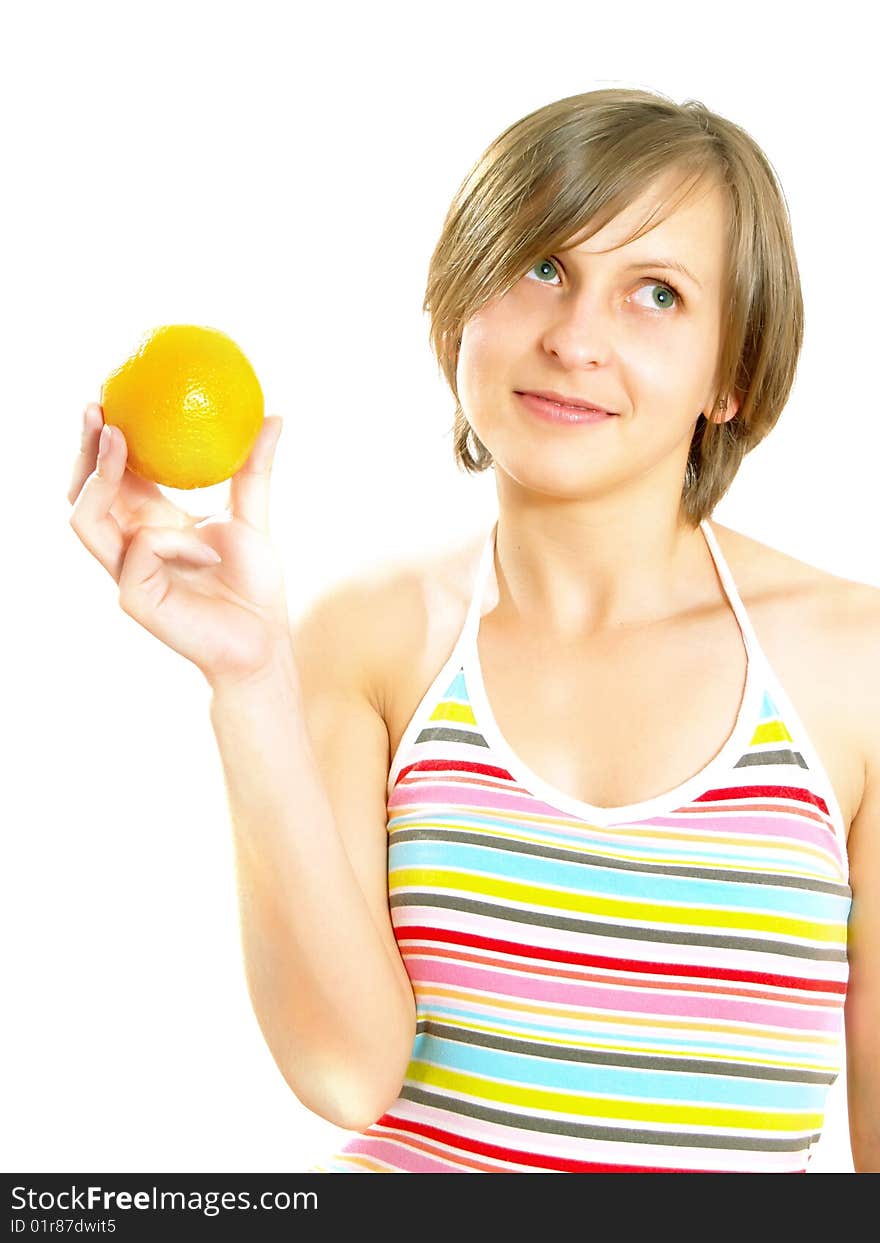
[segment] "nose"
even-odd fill
[[[543,335],[544,348],[555,355],[567,366],[578,368],[604,365],[613,354],[613,330],[607,309],[601,306],[597,296],[584,289],[579,293],[560,300]]]

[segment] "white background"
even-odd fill
[[[263,384],[267,413],[285,417],[273,475],[271,526],[284,560],[292,612],[325,585],[375,561],[438,549],[489,525],[496,511],[493,476],[467,477],[452,462],[452,400],[428,347],[428,320],[421,310],[428,261],[454,189],[486,145],[514,120],[556,98],[609,85],[657,89],[681,102],[692,96],[747,128],[777,168],[790,205],[806,303],[806,338],[796,388],[776,430],[748,459],[713,517],[821,568],[878,585],[876,449],[876,71],[858,3],[821,7],[743,2],[720,11],[706,4],[458,3],[431,5],[144,2],[19,5],[0,36],[3,435],[4,644],[3,917],[5,927],[3,1168],[9,1171],[297,1171],[348,1136],[299,1105],[274,1065],[249,1004],[241,955],[227,808],[202,676],[119,610],[115,584],[69,529],[67,491],[84,406],[148,327],[181,321],[222,328],[245,350]],[[851,1170],[842,1077],[833,1088],[815,1170]],[[224,508],[226,486],[173,495],[201,514]]]

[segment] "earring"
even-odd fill
[[[717,401],[717,409],[722,413],[726,412],[728,400],[726,396]],[[706,416],[702,410],[699,414],[706,419],[709,420],[709,416]]]

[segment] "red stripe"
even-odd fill
[[[508,770],[502,767],[461,760],[420,760],[404,767],[399,771],[397,781],[401,781],[404,777],[412,771],[434,772],[444,770],[454,770],[484,775],[503,779],[513,783],[514,779]]]
[[[692,799],[691,803],[731,801],[773,797],[805,802],[817,807],[825,814],[831,816],[826,801],[818,794],[805,788],[774,785],[752,785],[712,789]],[[445,770],[468,772],[503,779],[516,785],[516,780],[510,772],[503,767],[462,760],[442,759],[437,760],[423,759],[406,766],[398,772],[397,782],[413,771],[434,772]]]
[[[707,1171],[677,1167],[672,1171],[668,1168],[578,1161],[545,1154],[533,1154],[502,1146],[478,1141],[462,1135],[386,1113],[372,1126],[385,1126],[392,1130],[402,1131],[429,1138],[466,1152],[543,1169],[557,1170],[563,1172],[586,1173],[596,1172],[699,1173]],[[364,1135],[368,1140],[373,1127]]]
[[[810,803],[820,808],[826,815],[830,813],[826,802],[818,794],[805,788],[773,785],[754,785],[712,789],[690,801],[695,802],[737,801],[752,798],[771,797],[782,798]]]
[[[711,966],[648,962],[640,960],[597,955],[517,943],[506,940],[479,936],[450,929],[438,929],[416,925],[403,925],[394,928],[397,942],[424,939],[440,943],[449,942],[474,948],[504,952],[546,961],[646,973],[685,976],[727,980],[817,991],[824,991],[844,995],[847,990],[847,983],[843,982]]]

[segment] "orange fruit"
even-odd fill
[[[264,398],[255,370],[231,337],[216,329],[186,324],[157,326],[142,337],[135,351],[106,377],[100,393],[105,422],[121,429],[128,447],[127,468],[152,482],[180,489],[207,487],[230,478],[247,460],[264,420]]]

